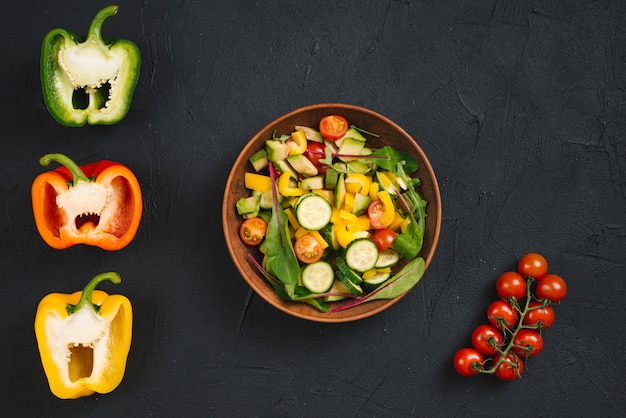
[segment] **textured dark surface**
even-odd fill
[[[298,1],[234,1],[120,2],[119,14],[105,23],[103,35],[133,39],[143,52],[143,65],[131,112],[119,125],[70,129],[59,126],[45,110],[39,84],[39,50],[46,31],[59,26],[85,33],[94,14],[107,3],[25,0],[4,5],[0,20],[1,67],[0,244],[0,403],[6,416],[203,416],[522,416],[623,416],[626,412],[625,256],[626,244],[626,3],[615,1]],[[438,251],[423,280],[407,297],[382,314],[357,322],[338,325],[311,323],[283,314],[250,292],[229,259],[222,235],[220,205],[229,166],[248,139],[273,119],[300,106],[321,102],[343,102],[364,106],[391,118],[416,138],[434,166],[441,187],[444,219]],[[135,311],[134,337],[125,378],[114,393],[61,402],[48,391],[32,328],[37,303],[46,293],[78,291],[95,273],[116,270],[124,277],[121,286],[103,285],[103,290],[128,295]],[[145,212],[139,232],[129,247],[111,254],[88,246],[56,251],[44,245],[36,230],[30,205],[30,184],[41,171],[37,158],[49,152],[64,152],[81,163],[108,158],[130,166],[143,186]],[[545,333],[545,350],[530,362],[522,380],[504,384],[491,376],[457,377],[450,362],[456,349],[468,345],[472,328],[485,321],[484,312],[495,295],[494,280],[528,251],[540,251],[569,284],[568,298],[556,309],[556,324]]]

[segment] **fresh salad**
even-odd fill
[[[417,190],[420,184],[420,178],[410,176],[419,169],[418,161],[409,154],[389,146],[376,149],[369,146],[367,137],[379,135],[351,125],[342,115],[329,115],[321,119],[318,127],[295,126],[293,132],[266,139],[264,147],[250,156],[251,170],[244,173],[244,183],[250,194],[237,200],[236,209],[243,219],[240,229],[240,238],[246,245],[259,247],[262,260],[249,253],[249,260],[269,282],[282,299],[307,303],[324,312],[337,312],[372,300],[395,298],[413,287],[423,276],[425,260],[418,255],[422,247],[427,203]]]

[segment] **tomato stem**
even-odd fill
[[[526,276],[527,287],[523,310],[520,306],[519,303],[515,297],[511,297],[510,302],[514,309],[518,311],[520,315],[515,329],[512,331],[506,324],[508,323],[501,318],[498,318],[499,322],[502,326],[502,331],[510,333],[509,341],[503,351],[496,345],[494,345],[500,355],[497,361],[493,363],[489,369],[483,369],[479,372],[487,374],[493,374],[503,362],[507,362],[515,369],[519,366],[508,360],[506,357],[515,346],[514,341],[516,336],[520,330],[525,328],[532,329],[536,329],[539,324],[531,325],[533,326],[524,325],[523,321],[526,314],[531,310],[542,308],[545,303],[537,307],[532,308],[529,306],[532,299],[531,288],[534,279],[530,276]],[[531,350],[527,347],[516,347],[527,349],[526,358]]]

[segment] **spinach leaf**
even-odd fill
[[[420,281],[424,273],[425,267],[425,260],[421,257],[413,259],[408,263],[395,275],[380,287],[368,295],[369,296],[368,300],[385,299],[391,299],[399,296],[409,290]]]
[[[335,308],[331,308],[328,312],[336,312],[351,308],[366,302],[379,299],[392,299],[401,295],[412,288],[420,281],[423,276],[425,268],[425,259],[418,257],[410,261],[397,273],[378,288],[370,293],[353,301]]]
[[[310,292],[306,287],[302,286],[297,286],[295,290],[295,301],[307,303],[316,308],[322,312],[327,313],[329,310],[327,303],[323,301],[321,295]]]
[[[266,236],[266,263],[275,276],[285,285],[285,291],[292,300],[295,296],[295,288],[298,283],[298,279],[300,274],[300,268],[288,231],[288,221],[287,216],[278,203],[275,184],[275,170],[272,163],[269,165],[273,194],[273,199],[272,216],[268,225]]]

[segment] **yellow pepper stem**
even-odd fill
[[[105,272],[94,277],[86,286],[82,292],[80,299],[76,305],[68,304],[66,308],[69,314],[72,314],[86,306],[91,307],[96,312],[98,312],[100,307],[92,303],[92,294],[98,284],[105,280],[108,280],[115,284],[121,283],[121,279],[118,273],[112,272]]]

